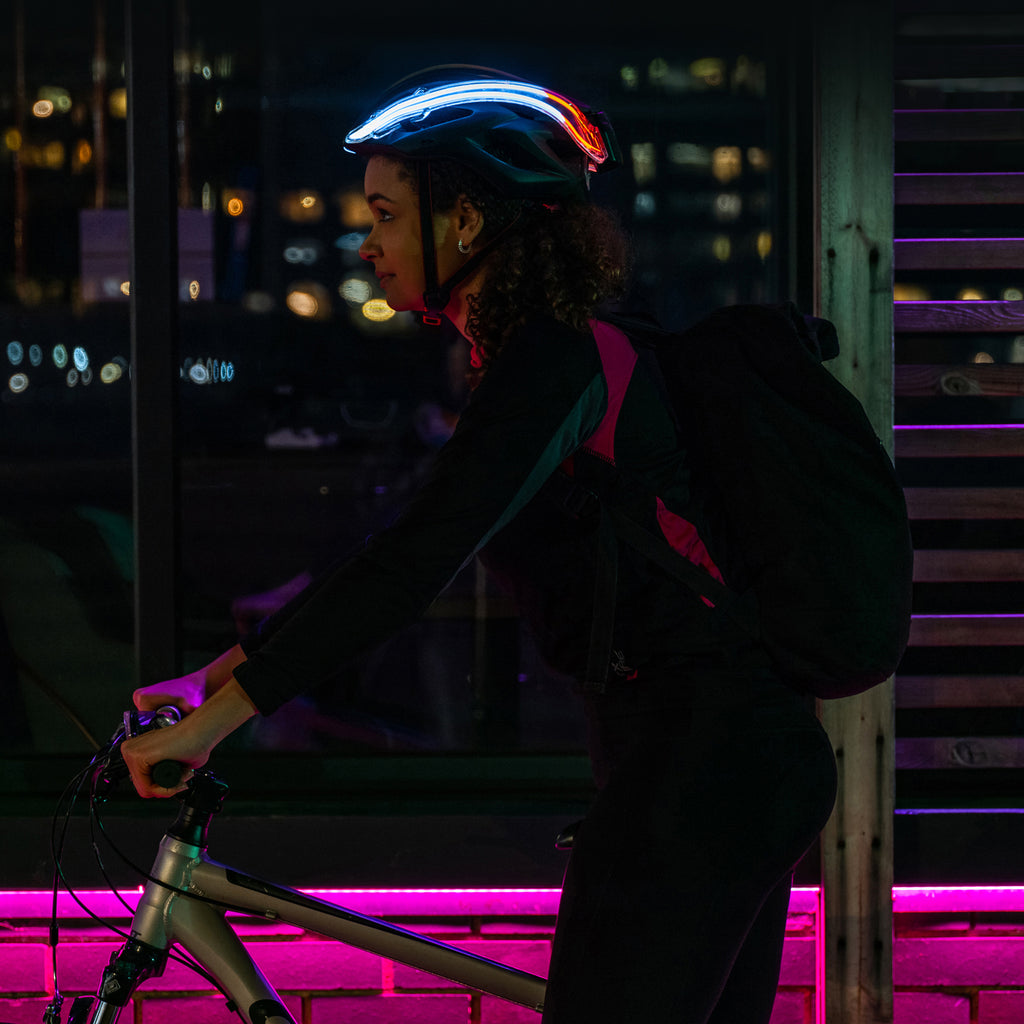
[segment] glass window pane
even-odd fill
[[[500,34],[468,24],[427,33],[400,20],[389,25],[387,43],[376,41],[343,5],[265,3],[243,16],[226,5],[184,1],[176,6],[174,64],[179,221],[178,455],[180,472],[181,668],[190,669],[211,659],[326,565],[386,526],[420,485],[466,400],[467,345],[450,327],[426,329],[409,314],[392,315],[357,248],[368,227],[360,161],[342,150],[343,134],[393,81],[427,63],[472,62],[540,81],[608,112],[620,139],[622,168],[593,182],[596,200],[617,210],[637,249],[635,283],[628,302],[678,327],[725,303],[774,299],[782,272],[774,57],[759,26],[734,26],[724,39],[698,29],[657,39],[628,25],[616,42],[581,42],[568,61],[555,61],[525,19]],[[104,0],[53,16],[26,3],[14,39],[19,56],[0,87],[9,118],[0,153],[0,189],[8,235],[0,254],[3,391],[0,401],[0,468],[4,475],[0,674],[9,712],[1,726],[18,749],[75,751],[108,734],[135,684],[126,99],[123,3]],[[472,563],[461,572],[421,621],[366,657],[343,664],[330,683],[231,740],[236,749],[366,753],[389,751],[507,754],[581,751],[584,735],[570,682],[545,667],[505,595]]]
[[[93,261],[117,268],[116,292],[128,278],[118,260],[127,236],[92,230],[114,208],[125,204],[125,154],[123,12],[119,2],[62,6],[59,16],[47,5],[19,4],[6,8],[3,35],[10,45],[0,84],[4,129],[0,152],[0,222],[4,238],[0,253],[0,455],[4,500],[0,517],[0,692],[4,696],[0,730],[7,751],[79,751],[105,740],[119,719],[134,681],[130,437],[129,335],[126,306],[86,294],[87,268]]]
[[[391,519],[416,490],[466,397],[467,344],[450,329],[423,328],[409,313],[392,314],[358,246],[368,227],[359,160],[343,152],[342,137],[392,82],[426,64],[471,61],[543,82],[607,111],[620,135],[624,166],[593,184],[597,200],[617,210],[638,246],[636,284],[630,299],[677,327],[722,304],[774,298],[778,268],[774,240],[777,213],[768,52],[755,30],[721,39],[678,36],[665,48],[647,37],[578,47],[567,66],[537,43],[533,25],[511,25],[500,36],[471,26],[427,35],[391,22],[385,46],[352,28],[350,12],[340,6],[304,8],[301,18],[286,4],[272,3],[258,19],[238,20],[209,5],[190,4],[178,58],[182,130],[182,194],[197,222],[212,217],[212,288],[195,272],[198,293],[182,306],[182,480],[184,651],[187,666],[203,664],[237,639],[241,630]],[[391,750],[505,753],[582,750],[582,722],[570,682],[545,668],[504,595],[470,564],[419,622],[369,656],[344,664],[330,683],[244,731],[234,742],[247,748],[360,752]]]

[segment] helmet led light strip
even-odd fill
[[[596,164],[602,163],[610,156],[599,128],[591,122],[579,107],[569,99],[549,90],[527,83],[508,80],[475,80],[425,88],[378,111],[367,122],[348,133],[346,144],[360,144],[384,135],[405,121],[425,118],[433,111],[467,104],[493,102],[524,106],[550,117],[564,128],[583,152]]]

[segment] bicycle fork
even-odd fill
[[[134,939],[129,939],[118,953],[111,957],[110,963],[105,967],[95,1001],[89,997],[75,998],[67,1024],[114,1024],[139,984],[148,979],[162,974],[166,963],[167,953]]]

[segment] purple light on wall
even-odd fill
[[[995,423],[991,424],[949,424],[915,425],[895,425],[893,429],[899,431],[950,430],[1017,430],[1024,429],[1024,423]]]
[[[927,236],[929,237],[901,238],[894,240],[898,243],[905,242],[944,242],[961,243],[974,241],[993,242],[1021,242],[1022,238],[1015,236],[997,237],[971,238],[962,236],[944,237],[937,237]],[[959,300],[962,301],[974,301],[972,300]]]
[[[945,614],[915,614],[912,618],[922,620],[955,620],[960,621],[969,619],[988,620],[1019,620],[1024,619],[1024,613],[947,613]]]

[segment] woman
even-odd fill
[[[360,252],[372,264],[392,308],[448,317],[472,346],[475,391],[424,487],[394,524],[266,622],[259,632],[198,673],[136,691],[140,708],[172,702],[188,714],[179,726],[130,740],[123,750],[141,795],[168,795],[150,779],[151,765],[168,758],[198,768],[216,744],[256,712],[266,714],[415,619],[468,559],[477,554],[514,595],[551,665],[580,679],[599,796],[575,837],[558,919],[544,1020],[552,1024],[580,1021],[767,1022],[777,984],[792,868],[825,823],[835,793],[834,763],[828,741],[799,696],[776,677],[763,650],[681,584],[624,547],[618,555],[611,665],[588,666],[601,540],[594,517],[571,514],[551,489],[601,424],[610,400],[591,317],[626,284],[627,247],[610,217],[587,201],[590,177],[617,163],[615,137],[603,117],[547,90],[481,68],[431,68],[399,84],[375,115],[348,136],[347,147],[367,157],[365,189],[374,224]],[[642,494],[657,494],[674,515],[698,522],[688,491],[686,452],[652,383],[638,371],[620,396],[614,440],[615,463],[644,486],[635,497],[641,516],[657,519]],[[713,572],[707,553],[696,539],[690,549]]]

